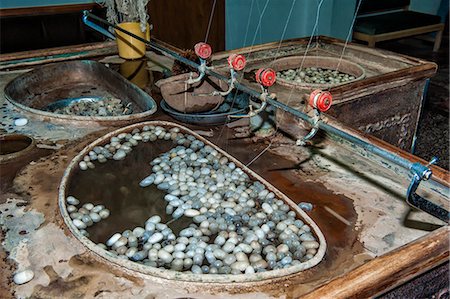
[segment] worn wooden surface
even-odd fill
[[[84,10],[90,10],[98,6],[96,3],[86,3],[84,4],[58,5],[47,6],[25,7],[16,8],[0,9],[0,17],[6,17],[27,16],[45,15],[58,14],[69,13],[76,12]]]
[[[447,226],[439,229],[422,238],[382,256],[368,262],[347,274],[334,280],[327,284],[302,297],[306,299],[327,298],[368,298],[387,291],[407,281],[448,260],[449,256],[448,245],[449,247],[449,227]]]

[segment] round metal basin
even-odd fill
[[[167,105],[176,110],[183,113],[195,113],[206,112],[215,109],[223,103],[224,97],[220,95],[211,95],[212,92],[217,91],[226,91],[228,88],[228,83],[211,76],[205,76],[205,78],[199,82],[190,85],[185,82],[191,77],[190,73],[185,73],[157,81],[156,84],[161,89],[161,93]],[[193,74],[195,79],[199,74]]]
[[[96,61],[84,60],[55,63],[37,67],[31,71],[23,74],[9,82],[4,89],[6,100],[23,111],[39,116],[45,120],[58,121],[69,121],[92,122],[108,124],[116,124],[139,121],[147,118],[156,112],[157,106],[153,98],[138,87],[125,79],[121,75]],[[110,99],[119,99],[124,106],[132,107],[132,114],[121,113],[117,114],[107,113],[98,114],[94,113],[65,114],[52,112],[52,108],[57,108],[81,101],[90,102],[101,100],[106,101]]]

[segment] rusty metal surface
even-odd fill
[[[0,221],[3,228],[1,257],[8,257],[7,262],[0,261],[2,272],[1,285],[5,286],[1,298],[13,293],[18,297],[98,297],[119,298],[134,297],[177,298],[183,297],[210,298],[218,297],[255,298],[285,297],[295,298],[328,284],[339,277],[347,277],[359,266],[385,256],[399,248],[406,250],[411,242],[422,237],[426,239],[430,233],[444,224],[421,212],[414,211],[406,203],[403,197],[409,182],[409,173],[343,141],[329,136],[316,136],[314,145],[309,147],[296,147],[293,141],[280,134],[273,136],[268,140],[249,138],[238,138],[234,130],[221,126],[213,128],[207,139],[246,165],[264,151],[263,155],[248,167],[296,203],[304,201],[312,203],[314,208],[308,215],[317,225],[324,235],[327,243],[327,249],[323,261],[316,266],[301,273],[259,282],[235,283],[206,283],[169,280],[130,270],[110,263],[87,249],[68,229],[58,209],[58,189],[65,170],[71,161],[85,146],[115,128],[98,126],[88,129],[70,122],[54,126],[28,114],[23,114],[29,118],[32,128],[8,127],[10,116],[1,120],[2,126],[10,131],[27,130],[36,140],[38,146],[46,145],[50,139],[53,143],[52,155],[27,161],[18,173],[8,177],[10,188],[0,196]],[[421,185],[421,192],[437,202],[448,205],[448,188],[437,181],[431,180]],[[16,286],[9,280],[16,269],[20,269],[31,268],[35,273],[35,278],[27,284]],[[15,116],[18,112],[8,104],[2,107],[2,113]],[[157,112],[154,119],[167,120],[168,116]],[[187,126],[194,131],[204,128]],[[448,176],[448,172],[440,171],[444,176]],[[2,181],[5,173],[2,168]],[[154,98],[159,100],[155,91]],[[377,276],[377,269],[372,269]]]
[[[33,138],[25,135],[19,134],[7,134],[3,135],[0,135],[0,164],[12,161],[20,158],[25,155],[29,154],[35,146],[35,142]]]

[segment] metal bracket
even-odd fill
[[[296,145],[301,146],[305,146],[309,140],[313,138],[317,133],[319,131],[319,127],[320,115],[321,114],[319,110],[318,109],[314,109],[314,114],[312,126],[313,124],[313,126],[310,132],[305,136],[303,138],[297,139],[296,144]]]
[[[227,91],[219,92],[221,91],[213,91],[212,94],[214,96],[220,95],[221,96],[226,96],[232,92],[235,87],[234,86],[234,85],[237,80],[237,74],[235,70],[231,68],[230,69],[230,74],[229,87]]]
[[[235,70],[230,68],[231,78],[228,82],[229,83],[229,87],[228,90],[222,92],[220,91],[215,90],[215,91],[208,93],[192,93],[193,96],[222,96],[224,97],[231,93],[235,87],[235,82],[237,82],[237,74]]]
[[[426,199],[415,193],[421,181],[425,181],[431,178],[432,172],[429,168],[429,166],[436,163],[438,159],[434,157],[427,165],[423,165],[419,163],[413,163],[410,170],[413,175],[411,182],[407,190],[406,199],[407,203],[414,207],[427,213],[447,223],[450,223],[450,212],[435,203],[431,202]]]
[[[191,85],[195,83],[200,82],[204,78],[206,70],[208,68],[206,65],[206,60],[200,58],[200,65],[198,69],[199,71],[199,76],[196,78],[192,78],[193,74],[191,71],[189,79],[185,81],[187,84]]]
[[[265,109],[267,105],[267,97],[270,97],[266,88],[262,87],[263,91],[260,96],[259,98],[261,101],[261,106],[255,110],[253,110],[253,105],[251,104],[249,104],[249,111],[247,114],[239,115],[230,115],[227,117],[232,118],[249,118],[255,116],[265,110]]]

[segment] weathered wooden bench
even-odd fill
[[[436,32],[434,43],[433,51],[438,51],[441,41],[444,28],[444,24],[439,16],[409,10],[410,0],[362,0],[354,28],[353,38],[356,40],[366,41],[369,47],[375,47],[375,43],[383,41],[418,35],[427,33]]]

